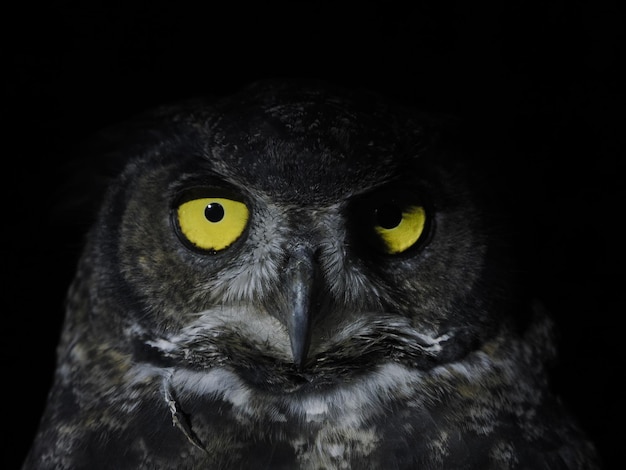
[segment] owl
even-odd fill
[[[555,358],[554,326],[543,306],[518,285],[513,252],[494,219],[486,183],[459,141],[446,130],[446,120],[420,112],[370,92],[309,81],[261,81],[225,97],[192,101],[161,108],[138,126],[117,155],[123,165],[107,187],[69,289],[54,380],[39,428],[22,469],[599,469],[595,448],[549,386],[549,368]]]

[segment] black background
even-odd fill
[[[97,130],[157,104],[201,94],[223,95],[255,79],[273,77],[318,77],[350,86],[370,88],[422,109],[460,116],[474,127],[479,138],[502,149],[492,158],[503,196],[516,203],[511,209],[531,229],[523,241],[537,291],[556,316],[561,332],[561,358],[554,383],[598,447],[608,468],[612,467],[624,442],[623,419],[624,339],[620,324],[625,312],[622,263],[624,82],[618,67],[624,60],[624,19],[618,10],[618,1],[516,1],[496,3],[430,0],[399,5],[362,3],[338,6],[313,2],[253,3],[230,2],[224,7],[208,1],[204,10],[178,2],[132,0],[127,2],[65,1],[23,4],[5,12],[3,51],[4,106],[6,117],[3,168],[4,219],[3,240],[4,343],[3,418],[8,469],[22,461],[36,427],[50,383],[64,295],[75,264],[81,234],[77,224],[54,223],[50,216],[64,172],[59,170],[78,143]]]

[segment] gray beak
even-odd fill
[[[290,337],[293,359],[297,369],[302,369],[306,361],[310,344],[311,332],[312,302],[317,268],[311,250],[300,246],[295,251],[289,261],[285,272],[287,289],[286,296],[287,302],[284,320]]]

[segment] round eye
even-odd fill
[[[245,230],[249,217],[249,211],[245,203],[225,198],[199,198],[184,202],[178,206],[176,213],[176,220],[178,229],[181,235],[196,248],[203,250],[216,252],[225,249],[237,240]]]
[[[422,234],[424,230],[426,219],[426,214],[423,207],[415,205],[404,207],[392,203],[382,205],[375,209],[374,216],[374,230],[379,237],[383,244],[385,251],[390,254],[396,254],[404,252],[416,243]]]

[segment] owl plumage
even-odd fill
[[[482,184],[456,145],[448,145],[438,121],[370,94],[302,83],[257,83],[228,98],[188,103],[158,112],[129,149],[124,169],[109,187],[88,238],[68,297],[55,378],[36,438],[23,469],[98,468],[439,469],[598,469],[595,449],[549,387],[547,367],[555,356],[552,323],[540,305],[515,285],[515,271],[479,194]]]

